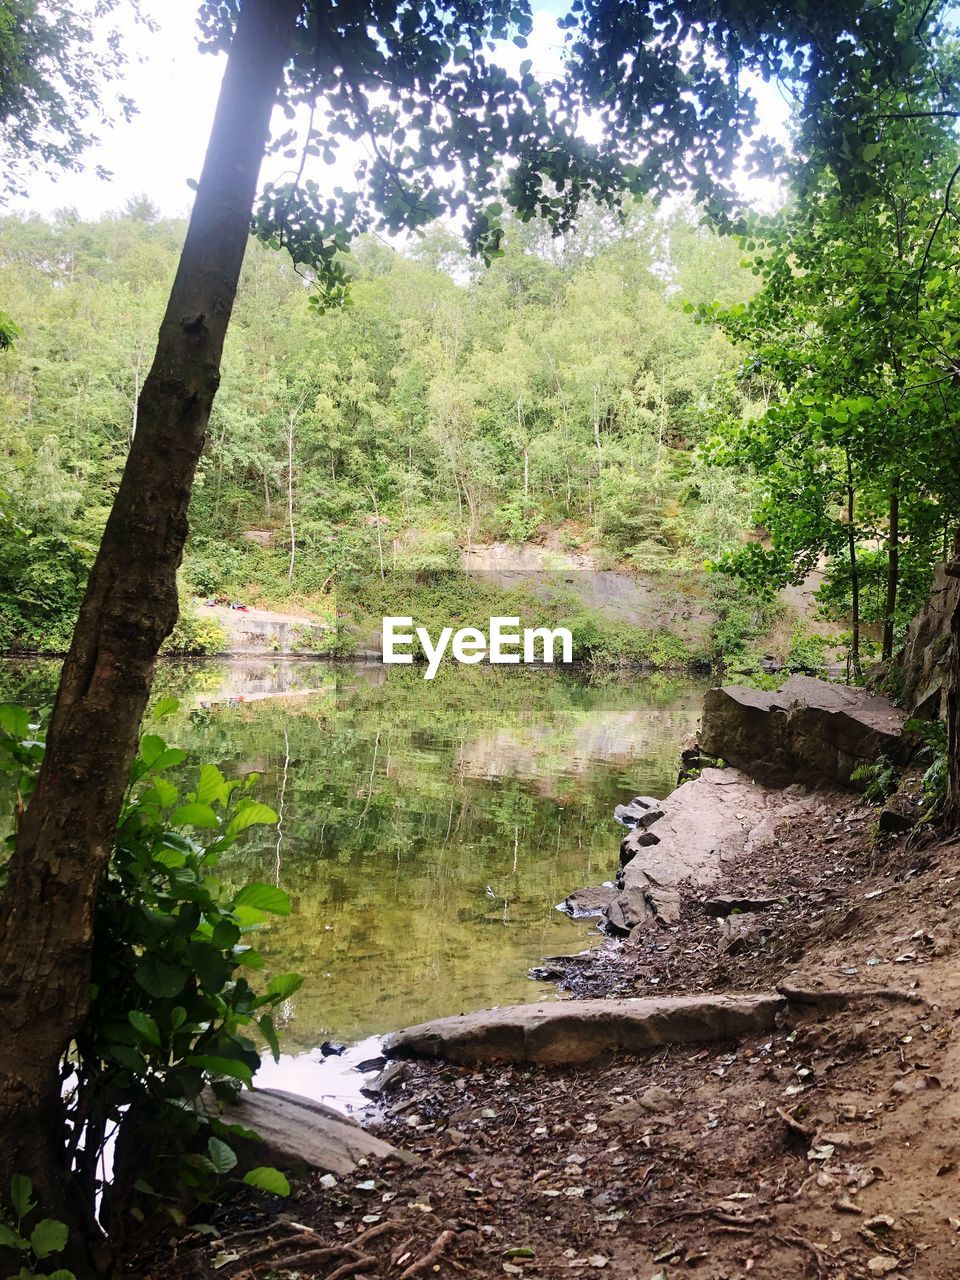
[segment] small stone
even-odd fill
[[[887,1275],[896,1270],[899,1265],[899,1261],[892,1257],[881,1255],[877,1255],[869,1260],[867,1264],[867,1270],[873,1275]]]

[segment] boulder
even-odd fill
[[[662,815],[651,830],[635,827],[621,842],[621,890],[604,912],[610,933],[631,934],[637,927],[670,926],[680,917],[679,885],[685,881],[710,885],[721,872],[721,864],[770,841],[778,820],[791,814],[810,811],[821,802],[817,793],[795,795],[772,791],[737,770],[705,768],[699,776],[683,784],[659,804]]]
[[[704,699],[701,736],[703,750],[776,787],[797,781],[819,784],[850,785],[852,772],[884,755],[896,761],[909,757],[909,745],[902,736],[906,715],[885,698],[862,689],[838,685],[802,675],[793,675],[777,693],[736,686],[708,689]]]
[[[651,797],[636,796],[627,804],[618,804],[614,810],[614,819],[625,826],[632,827],[644,819],[647,812],[657,808],[659,802]]]
[[[349,1118],[314,1100],[280,1090],[255,1089],[242,1092],[236,1102],[221,1106],[220,1117],[226,1124],[238,1124],[255,1132],[261,1141],[240,1143],[238,1151],[247,1164],[272,1164],[282,1168],[313,1168],[341,1177],[353,1173],[361,1159],[372,1160],[397,1159],[409,1163],[414,1157],[367,1132]],[[216,1107],[211,1097],[204,1094],[204,1105]]]
[[[647,898],[647,884],[636,884],[615,895],[603,912],[610,932],[625,935],[630,933],[638,925],[652,925],[656,923],[656,914],[653,904]]]
[[[605,909],[617,895],[617,889],[611,885],[585,888],[574,891],[560,904],[559,909],[574,918],[579,918],[603,914]]]
[[[462,1063],[496,1059],[552,1064],[584,1064],[611,1050],[637,1053],[663,1045],[724,1040],[771,1031],[786,1000],[775,994],[760,994],[568,1001],[503,1007],[435,1020],[394,1033],[385,1040],[384,1050],[393,1056],[436,1058]]]

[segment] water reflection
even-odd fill
[[[258,829],[222,865],[229,879],[270,879],[292,895],[292,915],[271,925],[260,940],[271,972],[301,971],[307,982],[281,1012],[284,1053],[308,1052],[327,1039],[354,1043],[414,1021],[498,1003],[545,999],[552,989],[526,978],[527,969],[545,955],[579,950],[592,940],[594,922],[568,920],[553,908],[573,887],[610,878],[620,834],[610,818],[615,804],[638,792],[662,796],[674,785],[678,741],[696,725],[703,683],[688,679],[630,673],[596,679],[534,668],[445,667],[430,684],[410,668],[276,660],[162,665],[156,691],[180,696],[183,708],[165,732],[197,761],[217,761],[227,774],[261,773],[258,795],[282,814],[279,827]],[[50,694],[55,667],[0,665],[0,697],[23,692],[37,704]],[[286,1087],[317,1095],[339,1088],[312,1053],[301,1064],[286,1064]],[[291,1082],[291,1073],[320,1081],[313,1089]]]

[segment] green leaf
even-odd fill
[[[32,1181],[24,1175],[16,1174],[11,1178],[10,1191],[11,1204],[18,1218],[24,1218],[36,1204],[32,1199]]]
[[[130,1023],[138,1033],[153,1044],[159,1047],[161,1043],[159,1028],[155,1020],[151,1015],[139,1010],[129,1012],[128,1018]]]
[[[175,713],[180,708],[180,701],[176,697],[169,696],[158,699],[152,711],[152,718],[155,720],[161,720]]]
[[[29,1247],[28,1242],[6,1223],[0,1222],[0,1247],[5,1248],[12,1248],[24,1251]]]
[[[283,1197],[290,1195],[290,1187],[287,1178],[277,1169],[265,1166],[260,1166],[249,1171],[244,1175],[243,1182],[248,1185]]]
[[[280,915],[290,915],[290,898],[284,891],[275,886],[260,882],[254,882],[241,889],[234,902],[235,907],[247,907]]]
[[[141,958],[135,968],[134,975],[139,985],[150,994],[158,998],[173,998],[183,989],[188,976],[186,971],[148,953]]]
[[[243,931],[256,928],[268,919],[268,913],[256,909],[248,905],[240,904],[233,907],[232,914]]]
[[[47,1218],[40,1221],[31,1233],[30,1240],[31,1247],[36,1256],[41,1259],[62,1251],[67,1245],[69,1234],[67,1226],[59,1221]]]
[[[270,1015],[263,1015],[258,1022],[259,1028],[271,1051],[274,1061],[279,1061],[280,1051],[280,1047],[278,1038],[273,1020]]]
[[[189,1060],[189,1065],[198,1067],[211,1074],[239,1080],[247,1084],[252,1083],[252,1070],[247,1064],[239,1059],[221,1057],[213,1055],[194,1055]]]
[[[207,1152],[211,1163],[218,1174],[223,1174],[228,1172],[237,1165],[237,1156],[230,1146],[217,1137],[210,1137],[207,1146]]]
[[[50,1273],[46,1276],[46,1280],[76,1280],[75,1273],[69,1270],[60,1268]]]
[[[158,776],[153,779],[151,785],[151,789],[155,794],[160,805],[165,808],[171,806],[176,802],[179,793],[176,787],[167,780]]]
[[[203,829],[215,829],[219,824],[216,814],[208,803],[190,802],[174,810],[170,818],[171,824],[175,826],[190,826]]]
[[[158,735],[148,734],[141,737],[139,755],[144,764],[150,766],[154,760],[160,756],[166,746],[164,739]]]
[[[280,999],[284,999],[293,994],[302,987],[304,980],[301,975],[290,973],[276,976],[269,981],[267,989],[267,995]]]
[[[228,836],[236,836],[254,824],[272,825],[277,823],[278,815],[273,809],[262,803],[252,801],[238,808],[228,825],[226,831]]]
[[[153,861],[156,865],[164,867],[170,870],[175,870],[184,866],[186,862],[186,854],[177,850],[161,848],[154,852],[153,857]]]
[[[225,778],[219,768],[213,764],[206,764],[201,767],[196,792],[196,800],[202,804],[225,803],[229,793]]]
[[[210,940],[212,946],[220,950],[231,950],[239,941],[241,934],[239,927],[230,920],[219,920],[213,929]]]

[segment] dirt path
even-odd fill
[[[301,1180],[287,1216],[309,1229],[297,1247],[269,1204],[251,1192],[210,1218],[224,1239],[189,1236],[176,1246],[176,1275],[269,1276],[276,1260],[320,1243],[336,1250],[320,1263],[290,1261],[281,1274],[490,1277],[504,1274],[548,1278],[602,1274],[622,1280],[660,1280],[688,1274],[702,1280],[825,1278],[832,1280],[953,1280],[960,1275],[960,1036],[955,1019],[960,1000],[956,939],[960,930],[960,844],[907,849],[903,838],[874,843],[875,814],[857,797],[835,795],[827,811],[786,820],[712,889],[685,893],[676,925],[648,930],[635,946],[610,943],[592,959],[553,966],[571,996],[769,989],[786,980],[806,990],[889,988],[907,999],[870,998],[840,1011],[825,1003],[796,1006],[779,1030],[763,1039],[709,1047],[689,1046],[606,1060],[588,1069],[404,1064],[400,1084],[385,1098],[377,1132],[420,1158],[413,1169],[373,1168],[331,1189],[314,1176]],[[703,898],[724,893],[744,897],[783,896],[783,905],[721,925],[703,909]],[[252,1242],[267,1246],[255,1266],[243,1262]],[[171,1275],[169,1254],[160,1268],[146,1262],[146,1274]]]

